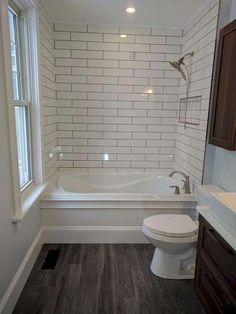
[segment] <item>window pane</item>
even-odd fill
[[[27,183],[31,181],[32,177],[31,170],[30,147],[29,128],[29,116],[28,107],[24,107],[16,106],[15,109],[16,126],[17,140],[18,161],[19,169],[20,183],[20,187],[23,188]]]
[[[19,48],[19,28],[18,17],[10,8],[9,10],[9,17],[10,39],[10,49],[11,53],[12,69],[13,91],[14,100],[23,100],[22,93],[22,78],[21,73],[22,73],[20,65]]]

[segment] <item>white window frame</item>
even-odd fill
[[[42,136],[41,132],[42,128],[42,120],[40,92],[39,50],[38,21],[36,0],[11,0],[11,2],[17,6],[24,15],[25,28],[27,31],[27,42],[28,46],[27,53],[28,62],[27,72],[30,95],[30,115],[31,135],[31,154],[32,180],[21,192],[19,178],[18,160],[16,134],[15,115],[15,104],[13,95],[12,80],[12,72],[10,50],[10,40],[8,14],[8,7],[12,4],[5,0],[1,0],[1,19],[2,23],[1,27],[4,43],[4,57],[5,69],[6,87],[8,106],[9,131],[11,155],[13,185],[14,201],[14,209],[12,215],[12,223],[18,223],[35,207],[34,205],[41,195],[45,187],[43,173],[43,167]]]

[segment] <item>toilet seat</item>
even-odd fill
[[[163,236],[163,238],[195,238],[197,234],[198,229],[198,225],[187,215],[164,214],[160,214],[162,215],[157,215],[151,216],[143,220],[143,226],[147,231],[160,236]]]

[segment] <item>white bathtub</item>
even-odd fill
[[[178,181],[176,179],[165,176],[138,174],[121,174],[117,173],[109,174],[103,174],[74,174],[64,175],[58,178],[58,185],[63,191],[67,192],[84,194],[85,193],[119,194],[143,194],[154,195],[167,194],[171,195],[174,193],[174,189],[170,186],[179,186],[181,190],[182,184]]]
[[[52,243],[140,243],[146,242],[141,230],[142,222],[146,217],[157,214],[168,213],[174,213],[194,215],[196,205],[195,194],[188,195],[183,193],[182,188],[182,183],[174,178],[153,174],[135,173],[137,174],[103,173],[72,173],[59,175],[49,185],[40,203],[44,232],[45,242]],[[174,194],[174,189],[169,187],[173,185],[180,186],[181,195]]]

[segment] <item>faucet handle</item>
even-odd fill
[[[175,194],[179,195],[180,193],[180,191],[179,186],[175,185],[173,186],[168,186],[171,188],[175,188],[175,190],[174,194]]]

